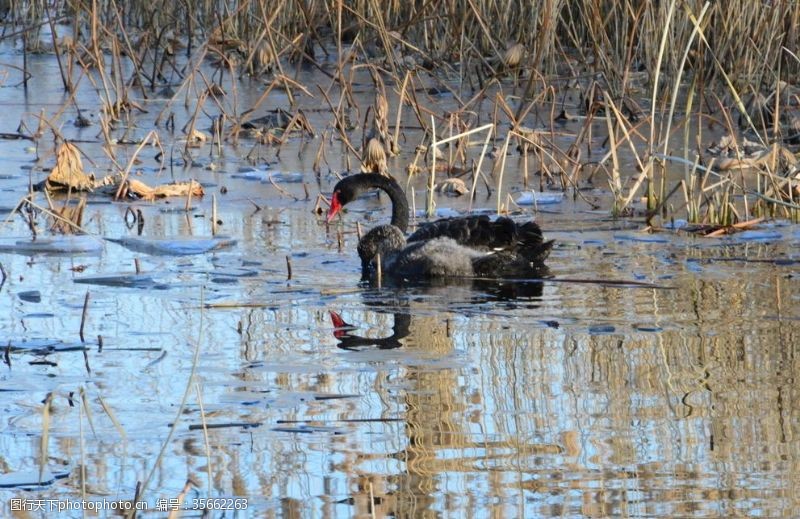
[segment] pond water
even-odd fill
[[[346,149],[329,130],[333,120],[317,90],[299,98],[319,136],[290,138],[276,157],[275,148],[242,138],[237,146],[192,148],[193,165],[160,168],[155,147],[144,150],[136,177],[150,183],[197,179],[208,193],[185,212],[185,200],[111,203],[109,197],[91,196],[82,222],[89,235],[40,250],[32,246],[26,219],[7,213],[54,164],[52,135],[33,141],[0,139],[3,162],[0,203],[7,218],[0,232],[0,259],[6,279],[0,290],[0,346],[5,346],[0,389],[3,395],[0,448],[2,515],[11,514],[11,498],[108,503],[133,499],[138,485],[152,517],[159,500],[177,499],[190,479],[185,507],[203,498],[245,498],[247,510],[227,511],[224,517],[415,517],[792,516],[797,507],[800,398],[795,401],[800,335],[800,227],[767,221],[756,230],[721,238],[699,238],[679,232],[645,233],[642,219],[609,219],[610,198],[604,184],[582,191],[598,208],[570,194],[540,207],[523,206],[515,219],[535,218],[556,246],[548,262],[553,279],[515,283],[465,283],[442,287],[370,288],[359,284],[356,226],[389,221],[389,200],[374,197],[352,204],[342,219],[328,225],[315,210],[317,192],[329,195],[337,174],[347,168]],[[0,97],[5,112],[1,132],[15,133],[22,119],[33,129],[40,111],[85,153],[85,167],[102,176],[111,168],[98,125],[75,128],[76,106],[97,122],[98,94],[84,77],[73,105],[63,92],[54,57],[32,56],[33,83],[25,93],[10,67]],[[116,132],[143,139],[168,100],[156,97]],[[410,128],[401,143],[406,151],[388,163],[402,184],[421,135]],[[242,79],[235,88],[240,111],[254,105],[265,83]],[[521,158],[509,151],[505,181],[513,190],[522,187]],[[171,105],[178,129],[195,111],[192,96]],[[420,97],[437,114],[457,106],[452,96]],[[372,103],[374,93],[367,74],[356,85],[362,111]],[[215,194],[224,242],[212,242],[211,194]],[[440,212],[467,210],[467,200],[436,196]],[[140,210],[145,223],[140,237],[126,225],[126,209]],[[162,126],[157,128],[169,156],[180,157],[181,145]],[[328,88],[329,77],[301,69],[298,82]],[[285,94],[276,90],[261,109],[290,108]],[[42,484],[37,484],[45,423],[47,427],[47,465]],[[479,188],[474,208],[494,211],[496,200]],[[425,178],[414,177],[416,208],[423,209]],[[117,145],[114,158],[125,165],[136,145]],[[327,139],[320,175],[311,170],[322,139]],[[19,66],[21,55],[5,47],[0,62]],[[39,215],[39,242],[48,236],[45,218]],[[579,126],[563,125],[564,143]],[[353,328],[334,329],[340,318]]]

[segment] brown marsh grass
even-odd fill
[[[404,106],[424,131],[422,160],[430,175],[429,192],[435,185],[437,151],[448,155],[447,172],[472,168],[472,197],[479,174],[497,193],[497,211],[510,209],[501,195],[506,152],[523,151],[526,186],[529,166],[553,183],[580,196],[579,184],[587,178],[610,189],[614,201],[609,210],[616,215],[630,215],[635,201],[644,199],[646,220],[683,216],[699,225],[728,226],[765,214],[798,219],[796,142],[800,125],[798,84],[800,13],[796,1],[751,2],[656,1],[548,0],[529,1],[449,0],[422,2],[245,0],[222,4],[207,1],[165,3],[154,10],[151,2],[102,0],[94,2],[3,2],[0,9],[5,15],[4,38],[23,38],[25,53],[44,50],[39,32],[48,27],[66,91],[74,92],[77,81],[89,81],[98,92],[103,109],[100,122],[109,155],[114,160],[109,129],[124,124],[141,107],[136,100],[177,79],[181,84],[172,100],[194,105],[196,114],[182,130],[194,137],[197,117],[209,106],[221,113],[213,138],[235,140],[251,115],[274,88],[283,90],[294,107],[297,95],[322,95],[332,113],[331,125],[322,132],[317,162],[324,157],[324,140],[338,134],[362,169],[383,170],[382,153],[394,155]],[[414,88],[423,74],[437,78],[446,89],[454,77],[471,86],[472,98],[459,98],[460,112],[442,115],[422,104]],[[363,135],[359,149],[349,111],[355,104],[352,94],[353,69],[368,66],[376,89],[375,105],[366,109],[364,125],[372,109],[372,135]],[[468,162],[464,137],[486,122],[471,116],[489,104],[492,115],[492,137],[504,155],[492,163],[493,188],[481,169],[485,151]],[[225,76],[268,75],[273,78],[258,104],[241,112],[235,96],[212,88]],[[557,115],[585,121],[570,147],[560,150],[553,139]],[[330,78],[330,87],[303,85],[291,77],[289,65],[304,62]],[[263,144],[281,146],[296,127],[313,138],[314,131],[302,125],[304,114],[297,112],[289,123],[266,134]],[[702,128],[723,128],[733,142],[724,155],[708,154]],[[604,157],[589,157],[598,122],[607,128]],[[583,101],[574,114],[564,108],[564,91],[579,88]],[[682,181],[668,178],[668,163],[683,165],[686,172]],[[213,78],[204,76],[199,63],[212,61],[218,66]],[[620,162],[619,151],[632,154],[636,171]],[[387,88],[400,96],[399,106],[387,106]],[[755,153],[744,152],[746,139],[759,144]],[[755,181],[743,182],[742,169],[754,171]],[[550,113],[544,125],[529,116]],[[333,71],[322,62],[338,64]],[[506,123],[512,131],[499,134]],[[449,148],[436,150],[443,140]]]

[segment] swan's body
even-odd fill
[[[387,193],[392,203],[392,224],[377,226],[365,234],[358,243],[358,251],[362,264],[362,276],[367,279],[374,274],[376,257],[380,257],[383,275],[394,279],[430,279],[454,277],[488,277],[492,278],[541,277],[546,271],[544,263],[553,245],[552,241],[544,242],[539,226],[532,221],[520,224],[504,216],[492,221],[484,215],[443,219],[423,225],[406,239],[403,233],[408,229],[409,211],[403,190],[393,179],[375,174],[356,174],[342,180],[335,186],[327,217],[330,222],[342,207],[356,198],[361,192],[376,188]]]
[[[382,269],[389,277],[408,280],[419,279],[431,279],[453,277],[475,277],[476,273],[472,263],[484,254],[459,244],[454,239],[447,237],[437,237],[429,240],[412,242],[402,249],[394,251],[382,257]]]

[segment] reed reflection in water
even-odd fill
[[[289,478],[246,490],[250,494],[277,496],[299,492],[312,500],[299,505],[336,514],[418,516],[445,510],[459,515],[479,511],[504,516],[557,515],[710,516],[761,513],[781,516],[792,502],[789,492],[794,455],[793,345],[798,343],[797,310],[780,306],[793,295],[779,276],[741,285],[695,280],[678,290],[662,290],[545,284],[540,299],[522,300],[501,320],[488,311],[432,313],[424,294],[414,294],[409,303],[377,312],[374,305],[353,305],[345,314],[354,327],[335,337],[336,353],[321,347],[311,357],[335,356],[338,368],[325,374],[307,366],[282,371],[276,364],[254,365],[244,371],[267,380],[286,394],[317,395],[283,410],[261,411],[287,422],[280,430],[261,428],[247,432],[262,449],[258,463],[247,463],[256,474],[289,474]],[[581,318],[565,319],[562,306],[576,295],[599,303],[585,308]],[[730,324],[722,329],[705,326],[701,314]],[[284,484],[310,482],[300,490]],[[750,299],[768,303],[753,306]],[[623,298],[630,304],[613,305]]]

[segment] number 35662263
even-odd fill
[[[245,510],[248,506],[247,498],[195,498],[191,500],[191,508],[195,509],[218,510]]]

